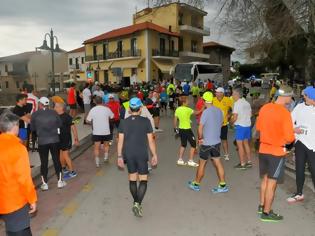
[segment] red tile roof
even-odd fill
[[[233,51],[235,51],[235,49],[231,47],[223,45],[219,43],[212,41],[208,42],[203,43],[203,46],[204,48],[209,47],[221,47],[229,49]]]
[[[114,38],[127,35],[132,34],[136,32],[149,29],[152,30],[165,34],[173,36],[179,37],[179,33],[171,32],[167,29],[157,25],[150,22],[146,22],[137,24],[113,30],[90,39],[84,41],[84,44],[97,42],[100,41]]]
[[[70,51],[67,53],[73,53],[84,52],[85,51],[85,47],[83,46],[84,47],[77,48]]]

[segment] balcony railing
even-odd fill
[[[86,62],[93,61],[103,60],[114,59],[128,57],[140,57],[141,55],[141,50],[139,49],[135,50],[125,50],[121,51],[111,52],[104,56],[103,54],[91,56],[86,56],[85,59]]]
[[[9,76],[18,77],[28,77],[29,75],[29,73],[27,71],[23,70],[16,70],[12,71],[9,71],[8,74]]]
[[[161,51],[157,49],[152,49],[152,56],[170,57],[179,57],[179,52],[174,50],[175,51]]]
[[[109,59],[114,59],[128,57],[140,57],[141,55],[141,50],[139,49],[135,50],[127,50],[112,52],[109,53],[108,58]]]

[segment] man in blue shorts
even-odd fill
[[[251,152],[249,142],[251,138],[251,118],[252,112],[250,104],[243,97],[243,93],[242,88],[236,86],[233,90],[232,96],[235,102],[233,109],[233,115],[231,119],[231,123],[235,125],[235,137],[237,145],[240,162],[239,164],[235,166],[236,169],[240,169],[244,170],[252,167],[251,158]]]

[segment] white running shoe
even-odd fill
[[[96,167],[100,167],[100,160],[97,156],[95,159]]]
[[[188,166],[193,167],[197,167],[200,165],[192,160],[189,160],[187,163]]]
[[[229,158],[229,154],[225,154],[224,156],[224,160],[227,161],[231,160]]]
[[[42,191],[47,191],[49,188],[47,183],[42,183],[42,185],[40,187]]]
[[[155,129],[156,132],[163,132],[163,130],[159,128],[160,129]]]
[[[297,194],[292,195],[291,197],[287,198],[287,202],[290,203],[295,203],[301,201],[305,200],[304,199],[304,195],[302,194],[303,195]]]
[[[178,159],[177,164],[177,165],[184,166],[187,164],[183,159]]]
[[[109,161],[109,157],[108,156],[104,156],[104,162],[108,162]]]
[[[62,180],[59,180],[57,184],[57,187],[60,188],[64,188],[66,186],[66,182]]]

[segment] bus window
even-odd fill
[[[201,74],[207,74],[218,73],[222,73],[222,68],[220,66],[214,65],[197,65],[197,67],[200,75]]]
[[[177,64],[175,68],[175,79],[181,81],[191,81],[192,79],[191,70],[193,66],[192,64]]]

